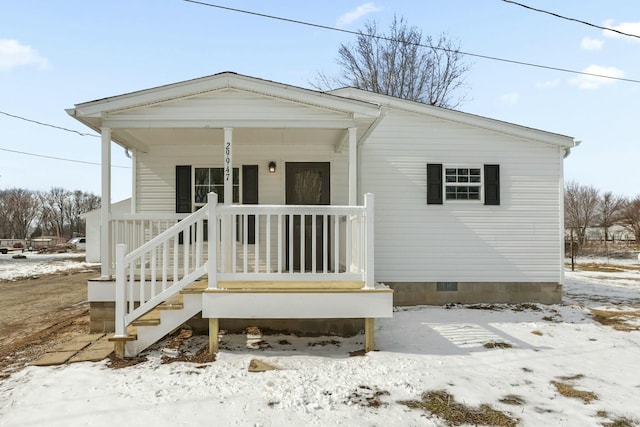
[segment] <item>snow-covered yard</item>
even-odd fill
[[[0,281],[5,280],[11,280],[53,273],[60,271],[85,268],[91,266],[95,266],[99,264],[85,262],[85,253],[76,253],[40,254],[28,251],[23,253],[15,252],[11,252],[7,254],[0,254]],[[24,255],[25,259],[14,259],[13,255]]]
[[[406,401],[420,401],[425,392],[445,391],[468,409],[486,404],[527,426],[598,426],[617,421],[622,426],[640,424],[640,330],[620,331],[596,321],[590,309],[595,307],[606,313],[625,312],[627,321],[618,323],[628,329],[640,328],[640,271],[628,269],[622,272],[567,272],[565,305],[544,306],[531,304],[515,305],[424,307],[399,309],[392,319],[376,321],[376,351],[361,357],[348,354],[363,347],[363,336],[346,339],[332,337],[302,338],[281,335],[264,337],[269,347],[253,351],[244,347],[244,336],[230,335],[222,339],[222,350],[214,363],[163,363],[163,342],[147,353],[147,362],[117,370],[107,367],[107,362],[74,364],[55,367],[27,367],[0,383],[0,426],[152,425],[157,426],[206,425],[271,426],[329,425],[374,426],[443,426],[446,422],[421,409],[410,408]],[[252,359],[258,359],[281,368],[256,374],[247,370]],[[196,336],[185,340],[183,350],[192,352],[205,346],[208,337]],[[572,398],[559,393],[566,389],[577,391]]]

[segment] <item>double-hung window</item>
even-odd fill
[[[445,196],[446,200],[481,200],[481,193],[482,177],[481,168],[455,167],[445,167]]]
[[[467,166],[449,165],[438,163],[427,163],[427,205],[442,205],[444,201],[448,202],[463,201],[479,202],[485,205],[500,205],[500,166],[496,164],[490,164]]]

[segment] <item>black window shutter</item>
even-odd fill
[[[488,165],[484,165],[484,205],[500,205],[500,178],[499,165],[490,165],[486,164]]]
[[[176,166],[176,213],[191,213],[192,211],[191,193],[192,189],[191,167],[190,165],[182,166]]]
[[[443,204],[443,194],[442,171],[442,164],[427,164],[427,204]]]

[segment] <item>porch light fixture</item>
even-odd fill
[[[270,161],[268,165],[269,174],[270,173],[275,173],[276,171],[276,163],[274,161]]]

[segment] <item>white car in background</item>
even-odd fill
[[[86,250],[86,238],[84,237],[74,237],[67,242],[72,245],[77,249],[80,250]]]

